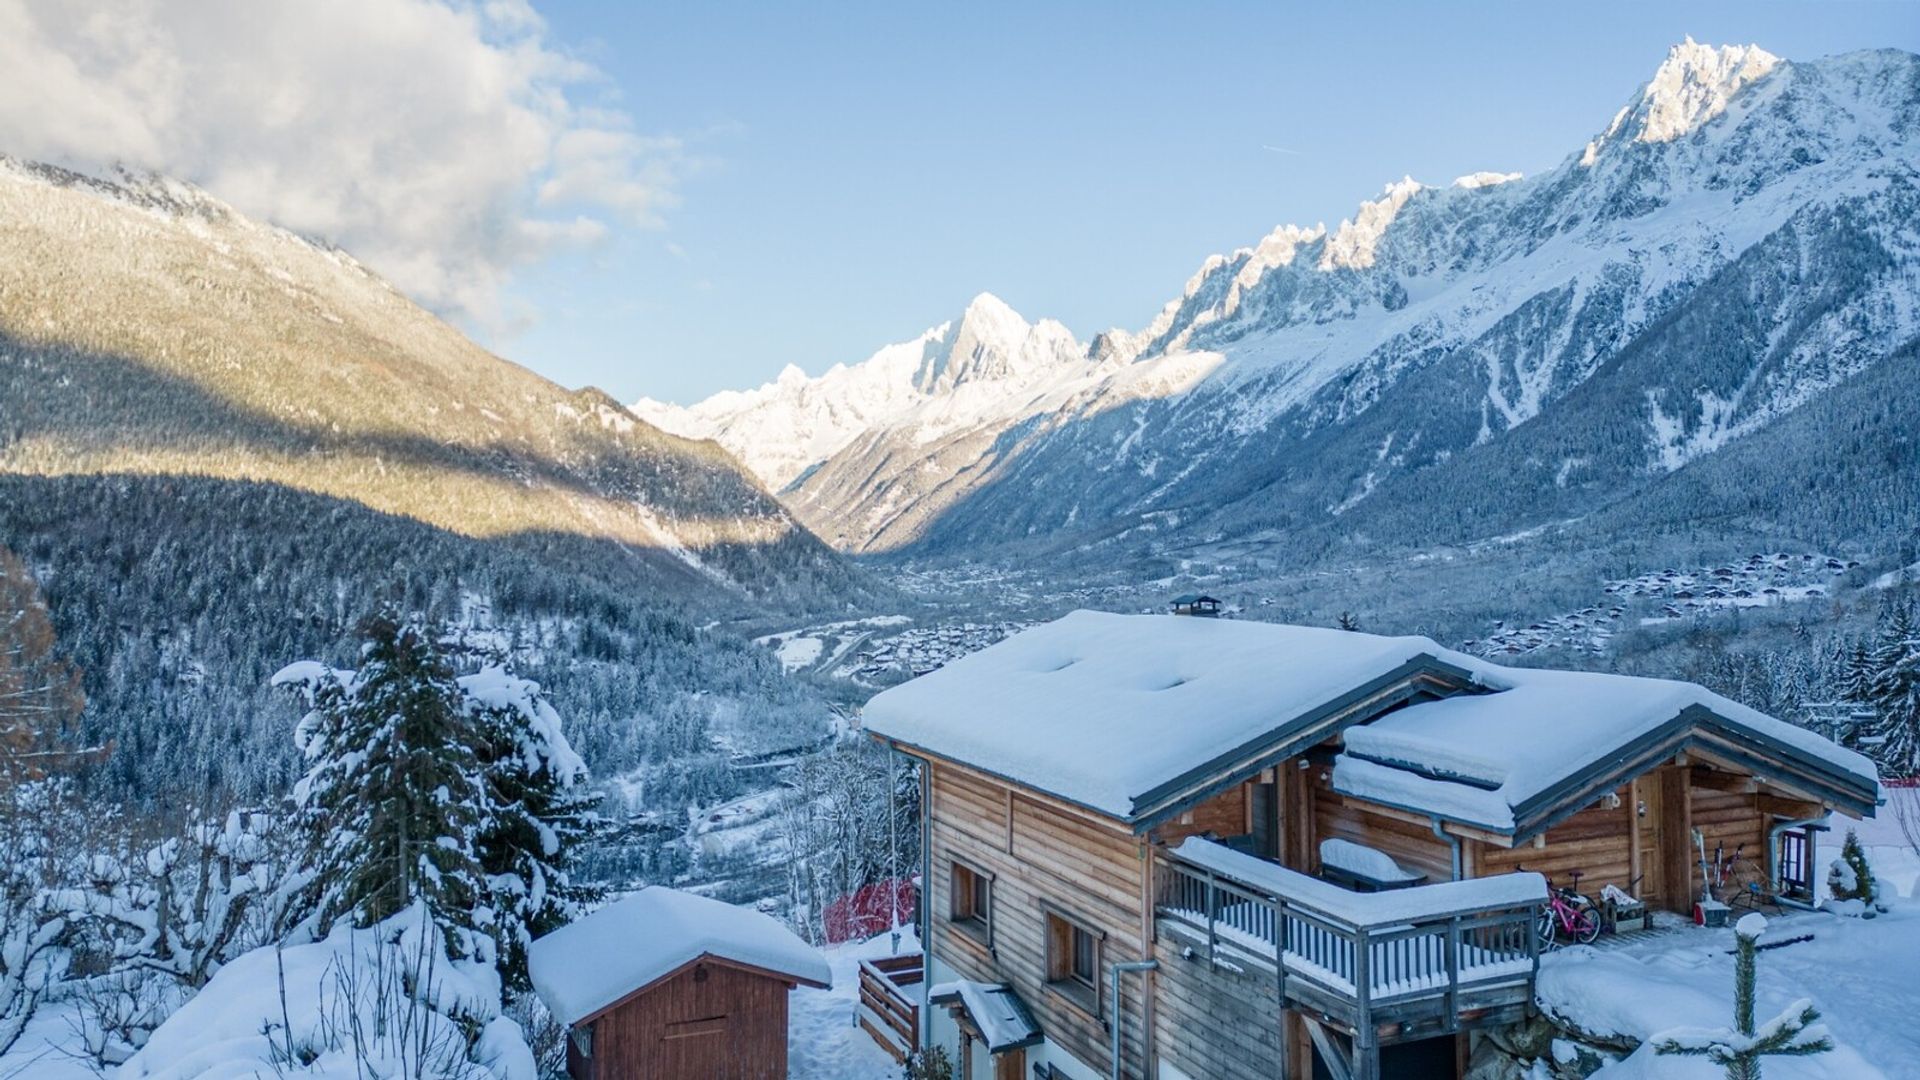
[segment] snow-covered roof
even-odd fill
[[[1214,771],[1283,744],[1361,692],[1422,669],[1447,673],[1484,691],[1413,704],[1345,731],[1346,752],[1336,760],[1334,787],[1345,793],[1507,833],[1536,802],[1639,743],[1708,721],[1720,736],[1760,747],[1869,806],[1878,790],[1872,763],[1818,735],[1770,717],[1690,683],[1614,675],[1510,668],[1443,648],[1424,636],[1393,637],[1246,621],[1080,611],[1030,629],[874,697],[862,721],[874,734],[1126,820],[1138,819],[1163,806],[1183,781],[1215,779]]]
[[[704,955],[786,976],[795,981],[825,987],[831,985],[831,969],[822,954],[771,917],[752,910],[657,885],[610,904],[533,942],[529,954],[529,971],[534,987],[559,1021],[572,1026]]]
[[[1237,748],[1271,737],[1280,729],[1424,655],[1459,666],[1475,662],[1421,637],[1391,637],[1245,621],[1079,611],[1027,630],[878,695],[864,709],[863,724],[870,731],[1115,816],[1131,817],[1142,797]]]
[[[1814,733],[1773,718],[1691,683],[1597,673],[1505,668],[1481,662],[1475,675],[1499,692],[1459,696],[1416,704],[1344,731],[1345,752],[1335,759],[1332,786],[1343,794],[1404,807],[1507,833],[1523,826],[1534,811],[1559,804],[1556,795],[1573,795],[1581,776],[1599,770],[1595,782],[1607,783],[1606,765],[1627,763],[1624,750],[1639,745],[1656,754],[1669,740],[1685,738],[1703,723],[1734,742],[1767,744],[1774,759],[1798,760],[1802,767],[1871,793],[1876,776],[1872,762]]]
[[[1006,985],[959,980],[935,985],[929,988],[929,1001],[936,1004],[961,1003],[979,1030],[991,1053],[998,1054],[1006,1050],[1036,1044],[1044,1034],[1015,991]]]

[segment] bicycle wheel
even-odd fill
[[[1556,933],[1557,920],[1553,907],[1542,908],[1536,923],[1536,933],[1538,938],[1540,951],[1544,952],[1553,950],[1557,946]]]
[[[1571,936],[1581,944],[1592,944],[1600,934],[1600,919],[1597,911],[1589,906],[1578,911],[1574,917]]]

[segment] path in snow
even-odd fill
[[[917,939],[910,928],[904,931],[898,951],[892,948],[887,934],[862,942],[825,949],[833,974],[833,989],[824,991],[801,987],[792,992],[789,1031],[790,1075],[793,1080],[899,1080],[903,1069],[853,1020],[858,994],[858,964],[861,959],[871,959],[918,950]]]

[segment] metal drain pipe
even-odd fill
[[[1451,878],[1456,881],[1461,880],[1463,872],[1463,851],[1461,838],[1444,831],[1441,820],[1437,815],[1432,817],[1431,822],[1434,835],[1449,844],[1451,849]]]
[[[1111,1076],[1112,1080],[1122,1080],[1121,1053],[1122,1038],[1120,985],[1123,974],[1156,970],[1159,966],[1158,960],[1147,960],[1113,964],[1111,971]]]

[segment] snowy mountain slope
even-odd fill
[[[1898,51],[1863,52],[1808,62],[1784,61],[1753,47],[1716,49],[1689,41],[1674,48],[1649,81],[1585,146],[1537,177],[1482,172],[1438,188],[1402,179],[1335,228],[1281,226],[1255,246],[1212,258],[1142,331],[1101,334],[1077,377],[995,423],[931,443],[870,429],[808,473],[784,498],[827,539],[852,550],[937,552],[1038,537],[1073,546],[1136,529],[1158,542],[1264,529],[1306,546],[1405,542],[1445,528],[1469,537],[1563,518],[1626,499],[1705,456],[1738,451],[1742,441],[1879,363],[1920,333],[1920,257],[1915,195],[1920,186],[1920,59]]]
[[[654,766],[669,774],[725,737],[741,747],[807,745],[824,731],[825,705],[722,623],[856,603],[871,587],[716,446],[660,433],[596,390],[569,391],[486,352],[341,253],[244,218],[201,191],[154,176],[96,179],[0,158],[0,543],[18,552],[45,586],[63,649],[86,674],[88,737],[120,745],[100,783],[130,800],[261,798],[284,792],[293,753],[288,712],[265,679],[293,658],[348,661],[355,621],[384,599],[465,623],[484,647],[504,650],[553,693],[590,765],[603,777]],[[665,785],[648,793],[675,811],[687,794]]]
[[[772,489],[780,490],[866,433],[882,429],[903,431],[923,445],[971,428],[1017,418],[1026,404],[1047,388],[1090,369],[1085,348],[1059,323],[1046,319],[1031,325],[998,298],[985,292],[974,298],[959,318],[938,325],[911,341],[886,346],[860,365],[838,365],[815,380],[790,364],[775,381],[746,392],[725,392],[686,408],[644,399],[631,407],[636,414],[661,428],[690,438],[713,439],[731,451]]]
[[[176,474],[270,481],[345,499],[475,537],[559,533],[613,541],[652,572],[752,592],[776,587],[791,559],[828,568],[835,561],[722,452],[648,427],[597,390],[570,391],[487,353],[342,253],[246,219],[206,193],[163,177],[127,175],[102,180],[0,158],[0,381],[8,406],[0,471],[29,475]]]

